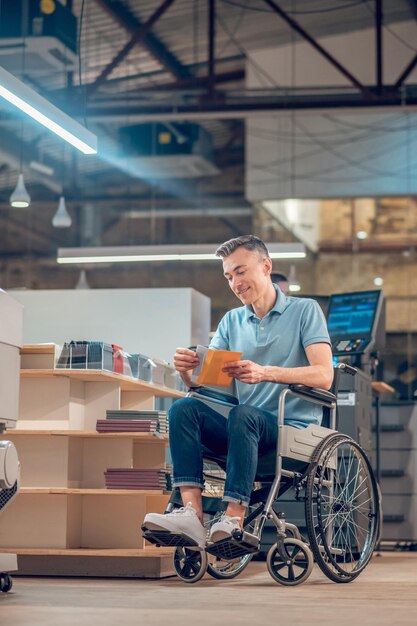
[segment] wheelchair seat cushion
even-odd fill
[[[271,482],[275,479],[276,456],[276,450],[272,449],[266,453],[259,456],[255,481],[260,482]],[[287,458],[283,458],[282,468],[285,470],[294,472],[303,473],[309,465],[302,461]],[[226,456],[221,455],[217,455],[203,447],[203,451],[204,461],[208,463],[215,463],[226,472]]]

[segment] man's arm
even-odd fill
[[[333,369],[331,347],[326,343],[315,343],[306,347],[305,350],[309,364],[308,366],[292,368],[286,368],[274,366],[263,366],[247,360],[228,363],[223,369],[239,381],[249,384],[254,384],[262,382],[273,382],[283,384],[301,384],[312,387],[318,387],[327,390],[331,387],[333,379]]]

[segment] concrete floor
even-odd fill
[[[5,626],[135,626],[143,624],[147,626],[195,625],[202,626],[223,624],[259,626],[269,624],[276,626],[296,625],[381,626],[415,625],[417,621],[417,553],[384,553],[379,557],[374,557],[369,566],[357,580],[349,584],[334,584],[324,577],[316,565],[308,581],[302,585],[291,588],[280,586],[272,580],[266,570],[266,564],[261,562],[252,563],[240,577],[231,581],[217,581],[207,576],[195,585],[185,584],[175,578],[156,580],[15,578],[12,591],[7,594],[0,594],[0,625]]]

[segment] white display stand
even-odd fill
[[[105,417],[106,409],[133,409],[152,408],[155,397],[183,397],[182,392],[125,376],[99,370],[72,370],[54,369],[57,349],[53,344],[23,346],[22,355],[20,414],[16,429],[7,433],[7,438],[15,443],[22,464],[21,489],[16,500],[0,519],[0,545],[4,553],[17,553],[19,558],[19,573],[29,575],[52,575],[162,577],[172,573],[172,549],[159,550],[145,545],[140,533],[140,523],[148,511],[164,512],[170,495],[160,490],[111,490],[105,488],[104,471],[110,467],[160,468],[164,466],[167,436],[156,433],[99,433],[95,431],[96,420]]]
[[[158,357],[170,362],[177,346],[205,345],[209,342],[210,322],[210,298],[192,289],[187,288],[175,289],[166,289],[102,289],[80,290],[32,290],[12,291],[12,296],[24,305],[23,343],[30,344],[50,342],[62,345],[65,341],[76,340],[102,341],[122,346],[127,352],[145,354],[151,357]]]
[[[11,433],[15,427],[18,416],[19,382],[20,357],[19,350],[22,344],[22,306],[0,288],[0,430],[3,440],[11,440]],[[0,508],[1,520],[5,525],[6,533],[10,530],[7,526],[7,516],[6,509],[16,503],[17,494],[19,487],[19,461],[16,456],[15,461],[16,474],[8,485],[0,484],[0,495],[1,501]],[[0,541],[0,592],[10,590],[12,582],[9,573],[18,570],[16,553],[3,553]],[[1,462],[6,464],[0,468],[0,475],[4,476],[5,466],[10,470],[4,455]],[[6,434],[5,429],[9,429]]]

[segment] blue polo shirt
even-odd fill
[[[323,313],[317,302],[311,299],[285,296],[278,286],[274,284],[277,295],[276,303],[263,319],[257,317],[251,306],[244,306],[229,311],[222,319],[210,344],[210,349],[220,349],[244,352],[241,359],[253,361],[258,364],[294,368],[309,365],[305,350],[307,346],[316,343],[331,343]],[[235,390],[240,404],[247,404],[277,414],[279,393],[288,385],[267,382],[248,384],[234,380]],[[321,406],[290,396],[286,399],[285,424],[302,428],[312,424],[320,424],[322,417]]]

